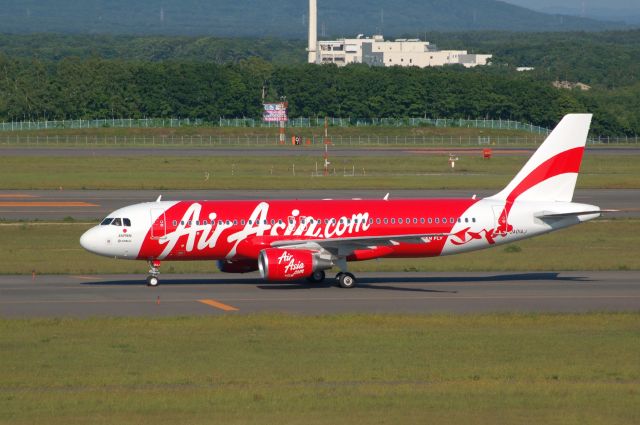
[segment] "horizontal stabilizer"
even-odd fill
[[[549,218],[556,218],[577,217],[587,215],[599,214],[606,213],[618,212],[618,210],[593,210],[589,211],[579,211],[573,212],[557,213],[548,211],[544,211],[540,212],[534,214],[535,217],[540,219]]]

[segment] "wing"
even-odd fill
[[[430,238],[451,236],[447,233],[421,233],[419,234],[391,235],[377,236],[346,237],[342,238],[308,239],[275,241],[270,244],[274,247],[284,247],[294,249],[323,249],[339,256],[346,256],[359,249],[370,249],[381,246],[392,246],[401,243],[408,243],[417,244],[428,243]]]

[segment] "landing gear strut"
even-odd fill
[[[339,286],[343,288],[351,288],[355,287],[357,282],[355,276],[347,271],[347,262],[345,258],[341,257],[336,261],[336,265],[342,270],[336,275],[336,280]]]
[[[156,287],[159,283],[158,277],[160,273],[159,268],[162,263],[158,260],[149,260],[148,263],[150,268],[149,270],[149,274],[146,279],[147,286]]]

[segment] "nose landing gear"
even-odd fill
[[[158,260],[149,260],[148,263],[150,268],[149,270],[149,274],[146,279],[147,286],[156,287],[159,283],[158,277],[160,273],[159,268],[162,263]]]

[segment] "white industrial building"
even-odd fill
[[[361,35],[352,39],[347,38],[329,41],[317,41],[317,13],[316,0],[309,0],[309,17],[308,62],[319,64],[335,64],[339,66],[355,63],[362,63],[374,66],[413,66],[422,67],[452,65],[458,64],[469,68],[487,64],[492,55],[488,54],[470,54],[464,50],[438,50],[436,46],[418,39],[397,39],[393,41],[385,41],[382,35],[375,35],[371,37],[365,37]]]

